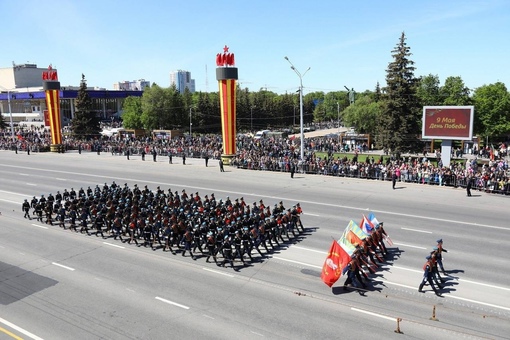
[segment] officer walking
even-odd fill
[[[222,160],[220,157],[219,164],[220,172],[224,172],[224,165]]]

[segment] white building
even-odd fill
[[[170,73],[170,85],[174,85],[174,83],[176,87],[180,93],[184,93],[185,89],[188,88],[188,90],[192,93],[196,92],[195,91],[195,80],[191,78],[191,73],[187,71],[182,70],[178,70]]]
[[[145,81],[145,79],[140,79],[138,80],[130,81],[126,81],[115,83],[113,84],[113,88],[114,90],[135,91],[143,91],[146,87],[150,87],[150,83],[149,81]]]

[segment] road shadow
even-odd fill
[[[23,269],[0,261],[0,275],[1,279],[0,284],[0,304],[7,305],[25,298],[33,294],[53,286],[59,282],[54,280]]]

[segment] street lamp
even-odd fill
[[[7,91],[8,106],[10,121],[10,123],[11,137],[13,141],[15,140],[14,135],[14,129],[12,113],[11,104],[11,99],[10,90],[1,86],[0,87],[0,88]]]
[[[190,123],[189,130],[189,135],[191,139],[192,133],[192,109],[195,107],[191,106],[193,107],[190,107],[189,112],[189,125]]]
[[[253,132],[253,108],[257,107],[256,106],[252,106],[251,109],[251,130],[249,131]]]
[[[290,66],[291,64],[291,69],[297,74],[300,80],[300,86],[299,90],[300,94],[300,144],[300,154],[301,160],[303,163],[304,159],[304,138],[303,117],[303,86],[302,79],[310,69],[310,67],[302,74],[299,72],[291,62],[287,56],[283,58],[289,62]]]

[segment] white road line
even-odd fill
[[[132,290],[134,289],[126,288],[126,290],[131,292],[133,293],[136,291]]]
[[[0,323],[1,323],[23,334],[32,339],[37,340],[43,340],[43,339],[37,336],[18,326],[2,318],[0,318]]]
[[[158,297],[156,297],[154,298],[165,303],[169,304],[185,309],[189,309],[190,307],[184,305],[168,300]]]
[[[26,183],[26,185],[33,186],[37,186],[37,184],[31,183]]]
[[[287,259],[279,257],[272,256],[272,258],[277,259],[275,260],[280,260],[284,261],[298,264],[314,268],[321,269],[323,267],[310,264],[297,261]]]
[[[20,202],[13,201],[4,199],[0,199],[0,201],[2,201],[15,204],[20,204]]]
[[[251,333],[259,336],[264,337],[264,335],[253,331],[250,331]]]
[[[487,306],[505,310],[510,312],[510,308],[489,303],[487,303],[470,299],[460,297],[452,295],[442,295],[445,297],[456,299],[468,302],[479,304]]]
[[[460,282],[470,283],[471,284],[478,285],[501,290],[510,291],[510,288],[479,282],[465,279],[461,278],[454,278],[450,276],[442,276],[445,278],[455,279]],[[423,270],[419,270],[413,269],[397,266],[392,266],[387,268],[393,268],[412,272],[419,273],[423,273]]]
[[[318,214],[306,213],[306,216],[312,216],[319,217],[322,216]]]
[[[215,319],[215,318],[205,314],[202,315],[205,317],[211,319]]]
[[[362,208],[351,206],[341,205],[330,203],[319,203],[314,201],[300,200],[301,203],[313,204],[323,206],[360,211],[370,211],[374,213],[379,213],[389,215],[423,219],[426,220],[438,221],[446,223],[455,224],[466,225],[510,231],[510,228],[462,221],[437,218],[432,217],[393,212],[389,212],[385,210],[377,210],[366,208]],[[103,179],[114,178],[110,176],[96,175],[88,173],[83,173],[41,168],[30,168],[33,170],[38,170],[44,172],[78,175],[83,176],[99,178]],[[210,191],[223,192],[227,193],[245,195],[245,193],[214,189],[206,187],[201,187],[195,186],[196,189],[204,191]],[[150,181],[146,180],[145,183],[161,185],[179,186],[179,184],[166,183],[155,181]],[[139,182],[139,179],[125,178],[120,178],[116,177],[115,180],[119,180],[135,182]],[[265,196],[268,198],[272,198],[280,200],[294,201],[290,198],[271,196]],[[1,164],[0,166],[14,168],[24,169],[25,167],[13,165]],[[252,196],[262,196],[259,194],[251,193]]]
[[[405,230],[418,232],[423,233],[433,234],[431,233],[433,232],[427,231],[414,229],[402,227],[401,229]]]
[[[63,178],[55,178],[55,180],[63,181],[67,181],[67,179]]]
[[[234,275],[230,274],[215,270],[207,268],[201,268],[204,270],[218,274],[230,277],[232,277],[233,279]]]
[[[23,176],[29,176],[29,174],[22,173],[18,173],[18,175]]]
[[[17,193],[3,190],[0,190],[0,192],[9,194],[14,195],[20,196],[27,197],[27,195]]]
[[[72,271],[76,270],[75,269],[61,264],[54,262],[52,262],[53,265],[66,269]]]
[[[392,321],[396,321],[397,319],[398,318],[394,318],[390,317],[380,314],[364,310],[352,307],[351,306],[351,310],[366,314],[374,316],[388,320]]]
[[[327,254],[327,252],[323,251],[316,250],[303,247],[297,246],[292,246],[293,250],[294,248],[296,249],[300,249],[304,250],[318,253],[323,254]]]
[[[30,224],[33,226],[44,229],[50,229],[48,227],[35,224]]]
[[[384,282],[389,284],[402,287],[406,288],[413,289],[413,290],[417,288],[412,286],[411,286],[397,283],[385,280],[384,281]]]
[[[394,245],[397,245],[407,247],[419,249],[428,249],[425,247],[415,246],[406,244],[393,242]]]
[[[125,249],[125,247],[123,246],[121,246],[114,244],[106,242],[103,242],[103,244],[108,245],[113,247],[122,248],[120,249]]]

